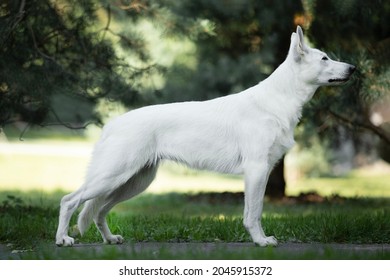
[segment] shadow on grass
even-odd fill
[[[53,245],[42,244],[33,251],[23,252],[15,252],[4,256],[9,259],[62,259],[66,260],[83,259],[94,259],[117,260],[127,259],[136,260],[162,260],[179,259],[188,260],[207,259],[230,260],[238,259],[245,260],[256,259],[279,260],[298,259],[302,260],[325,259],[341,260],[352,259],[390,259],[390,245],[357,245],[321,244],[315,243],[309,244],[283,243],[276,247],[260,248],[251,243],[192,243],[140,242],[142,243],[127,243],[120,245],[77,245],[71,248],[58,248]]]

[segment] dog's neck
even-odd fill
[[[261,107],[279,118],[285,127],[291,128],[296,126],[299,121],[304,104],[308,102],[313,96],[319,85],[310,84],[304,81],[300,80],[300,76],[296,73],[295,73],[290,61],[286,61],[292,58],[288,56],[285,62],[284,62],[266,79],[259,83],[256,87],[260,87],[263,89],[254,91],[254,95]],[[267,93],[272,93],[273,97],[268,96]]]
[[[299,70],[292,66],[293,62],[287,61],[293,59],[289,55],[284,62],[267,78],[275,81],[270,83],[278,88],[277,92],[286,96],[286,102],[290,101],[293,99],[299,102],[301,107],[306,103],[312,98],[319,86],[313,83],[306,81],[302,80]]]

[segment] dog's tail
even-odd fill
[[[104,197],[97,197],[99,198],[92,199],[86,202],[85,203],[83,208],[78,217],[77,225],[79,233],[83,235],[90,225],[91,224],[95,214],[96,214],[98,210],[104,202]]]

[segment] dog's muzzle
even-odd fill
[[[356,68],[354,65],[349,65],[348,72],[349,76],[350,76],[355,72]]]
[[[347,72],[347,76],[344,78],[340,78],[330,79],[327,81],[331,83],[333,82],[340,83],[348,81],[351,75],[355,72],[356,68],[354,65],[349,65],[346,74]]]

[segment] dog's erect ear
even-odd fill
[[[297,62],[299,62],[304,54],[309,51],[304,41],[303,32],[301,27],[299,26],[297,26],[296,33],[293,33],[291,38],[292,52],[293,50],[294,60]]]

